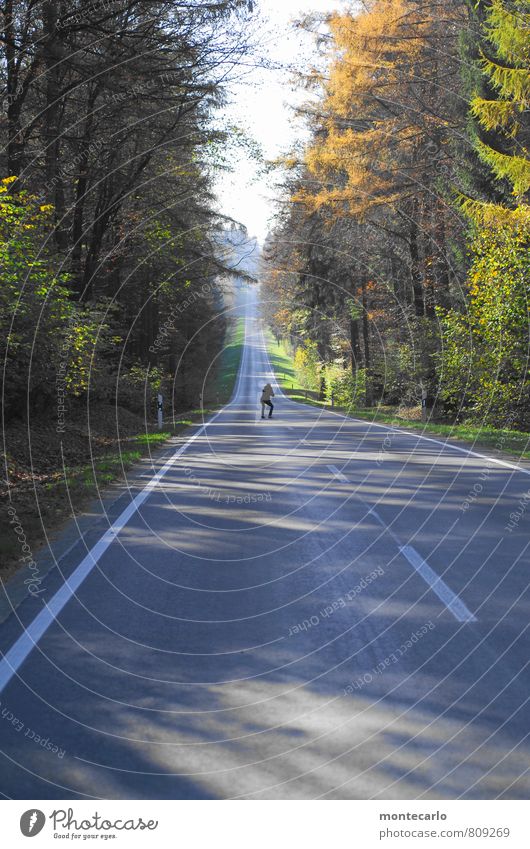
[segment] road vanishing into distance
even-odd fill
[[[45,578],[45,593],[24,599],[0,626],[1,790],[5,798],[192,799],[526,799],[530,796],[528,518],[519,505],[530,488],[530,472],[494,455],[489,459],[462,447],[295,403],[278,390],[266,350],[255,289],[245,294],[246,343],[233,400],[217,414],[148,461],[114,500],[106,517],[88,528]],[[259,391],[269,379],[276,390],[274,419],[260,420]]]

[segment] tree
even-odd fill
[[[480,158],[489,168],[495,180],[509,185],[513,203],[487,203],[463,197],[463,209],[478,223],[505,223],[514,222],[515,226],[528,219],[530,211],[528,204],[530,185],[530,153],[528,147],[530,136],[530,122],[528,118],[530,94],[530,2],[526,0],[494,0],[485,8],[484,45],[481,51],[480,66],[485,80],[486,96],[477,90],[471,101],[471,111],[478,124],[479,129],[474,138],[475,148]]]
[[[493,180],[509,187],[504,203],[462,197],[462,205],[472,220],[474,261],[470,271],[468,308],[464,314],[456,311],[442,312],[444,351],[441,361],[442,393],[447,403],[455,410],[494,424],[509,421],[512,426],[530,428],[528,405],[530,397],[530,382],[528,378],[530,299],[530,208],[527,201],[530,184],[530,160],[527,145],[530,127],[527,114],[530,89],[529,4],[526,0],[510,3],[495,0],[485,8],[483,29],[485,46],[479,63],[485,78],[487,96],[477,90],[471,101],[471,112],[478,123],[475,144],[478,155],[491,171]]]
[[[459,162],[456,141],[467,118],[459,96],[459,36],[468,16],[464,2],[425,5],[415,0],[374,0],[360,12],[329,17],[329,72],[321,77],[321,97],[306,108],[313,135],[289,191],[293,207],[279,236],[287,244],[295,244],[284,265],[298,276],[293,316],[298,316],[300,300],[307,310],[304,322],[313,340],[327,333],[328,343],[322,350],[322,358],[336,360],[344,340],[348,340],[351,367],[365,371],[366,400],[419,399],[422,383],[435,391],[436,377],[433,358],[438,342],[436,306],[449,307],[460,294],[466,271],[463,251],[464,219],[450,202],[449,182],[456,177]],[[330,335],[330,322],[339,331]]]

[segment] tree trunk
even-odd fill
[[[86,111],[86,116],[81,143],[81,158],[79,164],[75,190],[75,200],[73,216],[72,235],[73,246],[71,256],[71,268],[76,288],[81,292],[82,284],[82,258],[84,234],[84,214],[89,175],[89,164],[94,108],[100,88],[99,84],[93,90],[87,100]]]
[[[366,391],[365,395],[367,407],[371,406],[372,402],[371,382],[369,372],[371,361],[370,343],[369,334],[369,326],[366,281],[363,279],[361,283],[362,315],[362,327],[364,354],[364,364],[366,372]]]
[[[17,95],[18,75],[16,58],[15,37],[13,17],[13,0],[6,0],[4,8],[4,28],[3,33],[5,45],[6,71],[7,105],[7,160],[8,176],[20,177],[23,167],[24,142],[22,137],[20,116],[21,112],[21,104]],[[21,188],[18,179],[10,187],[11,192],[15,193]]]
[[[43,56],[46,69],[46,105],[44,113],[45,175],[48,200],[55,207],[55,241],[60,249],[65,250],[68,243],[68,236],[65,221],[65,208],[63,180],[59,168],[60,154],[61,94],[60,80],[62,51],[59,31],[57,26],[58,18],[57,3],[52,0],[43,3]]]
[[[361,361],[361,351],[359,325],[359,319],[350,317],[350,333],[351,355],[351,364],[352,374],[355,375]]]
[[[450,279],[451,270],[447,255],[447,245],[448,243],[444,213],[445,212],[442,203],[438,202],[434,208],[434,214],[435,220],[433,224],[433,228],[435,235],[437,255],[434,265],[435,285],[435,296],[436,304],[447,309],[451,306]]]
[[[419,212],[417,199],[413,199],[410,224],[410,236],[409,245],[411,260],[411,273],[413,292],[413,301],[416,316],[421,317],[425,316],[425,308],[423,286],[420,264],[418,218]]]

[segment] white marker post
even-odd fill
[[[158,429],[162,431],[163,423],[163,395],[158,393],[157,413],[158,411]]]
[[[422,422],[427,422],[427,399],[428,393],[422,386],[421,399]]]

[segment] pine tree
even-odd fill
[[[529,194],[530,188],[530,152],[528,146],[530,135],[528,116],[530,97],[530,0],[493,0],[485,9],[484,35],[485,43],[481,52],[480,65],[487,89],[485,95],[477,91],[471,101],[471,111],[478,124],[474,145],[479,157],[489,168],[495,181],[507,181],[514,199],[514,204],[488,203],[462,197],[462,208],[478,223],[521,223],[530,220]]]

